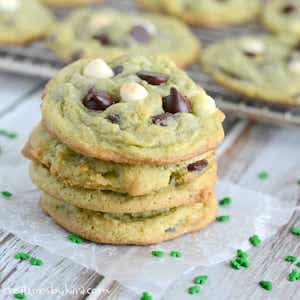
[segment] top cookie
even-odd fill
[[[263,23],[267,28],[276,33],[283,34],[288,34],[294,36],[299,39],[300,37],[300,0],[273,0],[268,2],[265,6],[262,18]]]
[[[14,45],[25,44],[38,39],[44,38],[48,33],[53,23],[53,18],[49,10],[35,0],[28,0],[24,1],[20,0],[0,0],[0,44],[12,44]]]
[[[122,163],[141,163],[159,165],[171,164],[187,160],[216,147],[223,139],[222,123],[224,116],[216,107],[214,101],[182,71],[175,66],[171,61],[164,57],[124,56],[108,64],[101,59],[90,60],[84,59],[69,65],[61,71],[50,81],[45,90],[42,105],[43,121],[49,131],[65,144],[75,151],[84,155],[100,159]]]
[[[255,36],[247,36],[227,39],[216,43],[208,47],[204,52],[202,58],[202,62],[205,70],[218,82],[226,87],[238,92],[244,95],[276,103],[300,105],[300,47],[293,46],[273,36],[265,35]]]
[[[198,56],[199,52],[199,41],[184,24],[172,18],[155,15],[127,14],[111,10],[95,10],[79,10],[64,21],[53,31],[49,40],[49,46],[56,54],[61,59],[68,62],[81,58],[96,58],[101,57],[106,60],[110,60],[125,54],[151,55],[158,54],[165,55],[176,62],[180,66],[185,66],[193,63]]]
[[[137,0],[139,4],[145,8],[153,11],[158,10],[178,17],[191,24],[196,26],[215,27],[226,25],[231,25],[246,22],[253,19],[258,15],[261,5],[261,0],[228,0],[224,1],[216,0],[160,0],[162,1],[154,0]]]

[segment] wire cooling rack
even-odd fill
[[[248,99],[225,89],[217,84],[201,71],[200,65],[194,65],[186,70],[208,93],[217,100],[218,106],[228,114],[248,119],[265,121],[275,123],[281,125],[293,125],[300,126],[300,107],[295,107],[279,105],[275,105],[252,99]],[[45,46],[44,42],[35,42],[28,46],[0,46],[0,69],[8,71],[47,78],[51,78],[63,65]],[[199,37],[204,47],[209,44],[218,40],[231,36],[236,36],[252,33],[258,33],[262,32],[262,28],[256,24],[247,24],[242,26],[230,27],[219,29],[193,29],[194,33]],[[116,0],[107,0],[105,6],[113,7],[124,10],[136,10],[134,4],[134,0],[124,0],[120,1]],[[66,10],[54,11],[60,16],[65,14]]]

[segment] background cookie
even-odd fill
[[[200,194],[204,200],[206,194],[210,193],[216,182],[216,171],[217,167],[215,162],[211,162],[207,170],[200,176],[191,182],[174,187],[163,188],[159,192],[155,192],[142,196],[133,197],[123,194],[113,192],[87,189],[65,185],[54,177],[50,175],[49,171],[44,167],[36,162],[32,162],[30,166],[30,174],[34,183],[45,192],[50,195],[78,207],[96,211],[120,213],[127,213],[157,210],[195,203],[199,200]]]
[[[66,185],[77,186],[92,189],[109,190],[134,196],[144,195],[161,189],[170,186],[176,186],[192,180],[200,176],[206,169],[208,165],[208,160],[211,161],[214,157],[214,152],[210,152],[194,158],[191,160],[178,165],[160,166],[118,164],[111,162],[103,161],[81,155],[76,153],[53,137],[49,134],[40,123],[33,131],[27,144],[22,152],[27,158],[36,160],[46,167],[53,176]]]
[[[52,15],[48,9],[44,7],[36,0],[28,0],[24,1],[20,0],[0,0],[0,44],[11,44],[13,45],[26,44],[39,39],[46,37],[50,30],[54,20]]]
[[[178,17],[186,22],[196,26],[215,27],[242,23],[254,19],[258,14],[261,7],[261,0],[229,0],[225,1],[207,0],[163,0],[159,1],[155,0],[148,0],[147,3],[143,0],[138,0],[139,5],[151,10],[156,9]]]
[[[296,0],[273,0],[267,2],[264,9],[262,19],[263,24],[269,29],[275,33],[279,33],[283,35],[290,35],[294,36],[300,40],[300,1]]]
[[[44,124],[50,132],[76,152],[88,156],[120,163],[141,163],[158,165],[173,164],[190,159],[215,147],[222,141],[224,135],[221,123],[225,116],[217,109],[213,100],[182,71],[166,58],[160,57],[128,56],[119,58],[108,65],[103,60],[81,60],[68,66],[59,72],[47,85],[42,102],[42,112]]]
[[[175,61],[180,66],[185,66],[194,62],[198,55],[200,47],[198,40],[184,24],[172,18],[164,17],[157,15],[147,15],[131,13],[127,13],[110,10],[90,10],[86,9],[77,11],[61,23],[53,30],[49,42],[49,46],[55,53],[58,57],[67,62],[80,58],[96,58],[100,57],[106,60],[110,60],[125,54],[152,55],[159,54],[164,55]]]
[[[118,216],[105,213],[98,213],[78,208],[45,194],[42,195],[41,206],[45,213],[49,214],[54,221],[69,231],[89,240],[101,243],[120,244],[139,244],[143,245],[159,243],[165,240],[169,240],[189,232],[195,231],[207,226],[207,225],[215,220],[216,214],[216,200],[212,194],[207,202],[200,202],[196,204],[172,209],[149,217],[141,215],[135,216]]]
[[[204,69],[219,83],[235,91],[247,96],[277,103],[296,105],[300,104],[300,88],[299,84],[300,78],[300,50],[290,45],[282,42],[278,39],[274,37],[266,35],[260,36],[248,36],[228,39],[209,46],[205,51],[202,57],[202,62]]]
[[[62,6],[62,7],[66,6],[70,6],[85,5],[95,3],[100,3],[104,1],[105,0],[39,0],[48,5],[55,6]]]

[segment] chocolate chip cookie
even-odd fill
[[[260,0],[206,0],[160,0],[162,1],[154,0],[137,0],[138,3],[145,8],[154,11],[160,11],[177,17],[192,25],[208,27],[216,27],[243,23],[254,19],[258,14],[262,4]]]
[[[135,244],[144,245],[153,244],[172,239],[181,235],[198,230],[206,226],[215,220],[216,212],[216,202],[215,197],[212,193],[206,201],[202,201],[192,205],[179,207],[170,209],[160,210],[145,213],[129,214],[117,214],[94,212],[76,207],[59,200],[44,193],[42,197],[41,204],[42,209],[57,223],[69,231],[74,233],[86,239],[101,243],[120,244]]]
[[[216,107],[214,100],[205,93],[203,89],[191,80],[186,73],[176,67],[174,63],[164,57],[125,56],[108,63],[101,59],[80,60],[68,66],[59,72],[48,84],[44,92],[42,107],[43,122],[49,132],[77,153],[103,160],[113,161],[119,163],[158,165],[174,164],[191,159],[216,147],[223,140],[222,122],[225,116]]]
[[[92,10],[84,9],[76,12],[56,27],[53,31],[49,40],[49,46],[59,58],[66,62],[73,61],[80,58],[96,58],[100,57],[108,61],[125,54],[140,55],[154,55],[158,54],[163,55],[173,60],[180,66],[185,66],[193,63],[198,56],[200,47],[199,41],[183,23],[172,18],[157,15],[129,13],[120,12],[112,10]]]
[[[255,36],[246,36],[235,38],[230,38],[212,45],[207,48],[204,53],[202,59],[203,68],[220,84],[241,94],[246,96],[280,104],[300,105],[300,88],[299,84],[300,78],[300,47],[291,44],[272,36],[265,35]]]
[[[28,0],[24,1],[20,0],[0,0],[0,44],[7,44],[16,45],[27,44],[35,40],[45,38],[48,34],[53,24],[54,20],[52,15],[48,9],[44,7],[36,0]]]
[[[264,9],[262,19],[264,25],[273,32],[284,35],[288,35],[293,36],[299,40],[300,40],[300,2],[297,0],[273,0],[267,2]]]

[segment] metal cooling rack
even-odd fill
[[[218,85],[205,74],[201,70],[200,65],[193,65],[187,71],[209,94],[217,100],[219,107],[227,113],[245,118],[270,122],[282,125],[295,125],[300,126],[300,107],[294,107],[279,105],[274,105],[257,100],[248,99],[225,89]],[[45,46],[45,42],[37,42],[25,47],[5,46],[0,46],[0,68],[8,71],[47,78],[51,78],[63,65]],[[199,37],[204,46],[216,41],[227,37],[262,32],[262,28],[256,24],[248,24],[242,26],[222,28],[217,30],[211,29],[193,29],[194,33]],[[126,0],[119,1],[117,0],[107,0],[105,6],[115,7],[124,10],[131,10],[136,8],[133,4],[134,1]],[[66,13],[64,11],[55,11],[60,16]]]

